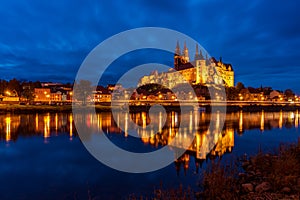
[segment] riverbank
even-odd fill
[[[245,156],[237,161],[238,163],[226,165],[219,164],[213,164],[204,172],[203,187],[203,191],[198,193],[198,197],[222,199],[300,199],[300,137],[297,144],[282,144],[275,153],[264,153],[260,152],[256,155],[249,158]]]
[[[44,113],[51,112],[49,113],[62,112],[71,113],[73,108],[72,109],[72,105],[12,105],[0,104],[0,113],[8,113],[23,114],[35,112],[36,113]],[[95,107],[91,106],[87,106],[83,107],[79,106],[78,107],[74,107],[74,109],[87,111],[88,110],[92,110],[94,109],[98,112],[104,111],[102,112],[110,112],[111,110],[111,106],[101,105],[96,105]]]
[[[25,105],[11,104],[13,105],[7,104],[0,104],[0,113],[14,113],[19,114],[31,112],[43,113],[48,112],[72,112],[72,105]],[[261,112],[262,110],[266,112],[293,111],[300,110],[300,106],[295,104],[280,104],[268,105],[252,104],[246,105],[226,105],[226,111],[227,113],[243,111],[244,112]],[[110,112],[112,108],[110,104],[101,105],[97,104],[99,105],[76,106],[75,109],[79,110],[81,109],[86,111],[95,109],[98,112]],[[130,112],[148,112],[152,105],[130,105]],[[167,112],[173,111],[180,112],[180,105],[163,105]],[[201,107],[201,111],[204,111],[210,113],[211,111],[211,105],[198,105]],[[224,106],[215,106],[215,110],[224,110]],[[119,110],[123,110],[123,106],[117,106],[113,109]],[[195,109],[191,106],[187,105],[182,105],[185,107],[192,110]]]
[[[255,199],[259,200],[262,199],[279,199],[300,200],[300,137],[297,144],[289,144],[281,145],[275,153],[266,153],[258,152],[255,156],[249,157],[245,156],[225,162],[216,161],[211,163],[202,171],[198,190],[192,191],[190,187],[182,187],[170,189],[168,190],[160,188],[155,190],[149,199],[158,199],[162,200],[169,199],[218,199],[222,200],[233,199],[240,199],[244,200]],[[130,195],[127,199],[140,199],[134,195]]]

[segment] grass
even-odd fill
[[[181,184],[178,188],[170,189],[163,189],[162,183],[159,189],[154,189],[153,193],[150,197],[146,197],[142,195],[139,196],[134,194],[129,195],[127,199],[130,200],[190,200],[194,199],[194,193],[190,187],[189,187],[185,189]]]
[[[203,173],[202,184],[201,183],[202,188],[201,190],[202,192],[202,196],[201,194],[202,199],[238,199],[238,197],[239,185],[237,181],[238,175],[238,168],[237,163],[231,161],[223,165],[219,159],[217,162],[213,162],[209,165],[208,165],[206,169]]]
[[[297,179],[300,178],[300,143],[296,144],[288,145],[281,145],[278,153],[273,155],[265,154],[261,153],[251,159],[253,167],[254,166],[252,170],[261,172],[263,177],[269,182],[270,182],[272,186],[272,190],[275,192],[280,190],[285,186],[289,187],[296,192],[300,192],[299,188],[297,188]]]

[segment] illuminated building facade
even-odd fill
[[[35,88],[34,91],[35,99],[33,100],[38,101],[50,101],[50,97],[51,91],[50,93],[50,88]]]
[[[53,92],[52,92],[50,88],[35,88],[34,91],[34,101],[39,102],[48,102],[50,101],[55,102],[59,102],[64,100],[65,102],[67,99],[67,95],[62,93],[61,91]],[[69,99],[72,93],[73,92],[68,91],[69,95]]]
[[[169,88],[173,88],[177,83],[181,83],[200,84],[207,85],[211,84],[224,85],[230,87],[234,87],[234,71],[231,64],[227,64],[223,63],[221,57],[219,61],[212,57],[213,58],[208,59],[207,55],[204,57],[201,50],[198,50],[198,45],[196,45],[196,51],[194,61],[190,61],[188,50],[185,43],[182,54],[180,48],[178,41],[177,44],[174,56],[174,69],[172,69],[167,72],[158,73],[157,71],[152,72],[149,76],[145,76],[140,79],[139,86],[152,83],[163,84]]]

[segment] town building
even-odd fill
[[[112,96],[111,91],[108,89],[101,86],[98,86],[96,89],[96,91],[93,91],[92,103],[93,102],[97,103],[104,102],[111,102]]]
[[[73,92],[72,93],[72,88],[62,85],[64,84],[53,83],[55,84],[49,83],[43,83],[41,88],[34,88],[34,101],[37,102],[70,102],[72,98]]]
[[[178,41],[177,44],[174,56],[174,68],[166,72],[159,73],[156,71],[152,72],[150,75],[144,76],[139,80],[139,86],[152,83],[163,84],[169,88],[173,88],[176,84],[181,83],[199,84],[206,85],[213,84],[222,85],[230,87],[234,87],[234,71],[231,64],[227,64],[222,62],[222,57],[219,61],[214,58],[213,57],[209,59],[207,55],[204,57],[201,50],[198,50],[198,45],[196,45],[196,51],[194,61],[190,61],[188,50],[185,43],[182,53]]]
[[[51,93],[50,88],[34,88],[34,101],[40,101],[38,102],[45,101],[50,101],[50,95]]]
[[[246,101],[263,101],[267,99],[267,97],[264,93],[260,88],[245,88],[241,90],[239,94],[239,100]]]

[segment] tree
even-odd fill
[[[233,87],[227,87],[225,88],[226,92],[226,96],[227,100],[237,100],[238,98],[238,96],[239,92],[237,88]]]
[[[154,83],[150,83],[150,84],[143,85],[137,88],[136,90],[138,94],[141,94],[142,93],[146,95],[155,95],[163,90],[164,90],[168,89],[163,86],[159,84]]]
[[[15,95],[20,96],[21,94],[21,92],[22,90],[20,81],[14,78],[15,79],[13,79],[8,82],[7,88],[12,94],[14,91],[18,94]]]
[[[28,101],[32,101],[34,98],[34,94],[33,90],[32,90],[29,88],[25,88],[22,92],[22,94],[21,94],[23,98],[24,98]]]
[[[80,80],[79,83],[74,83],[74,89],[73,94],[75,99],[83,103],[82,104],[82,105],[86,105],[87,96],[92,94],[92,89],[91,82],[87,80]]]
[[[244,84],[242,82],[238,82],[236,86],[237,91],[238,93],[243,89],[245,88]]]
[[[291,98],[294,97],[294,92],[290,89],[286,89],[284,93],[287,98]]]
[[[5,89],[6,91],[7,89],[8,82],[5,80],[0,80],[0,95],[5,93]]]

